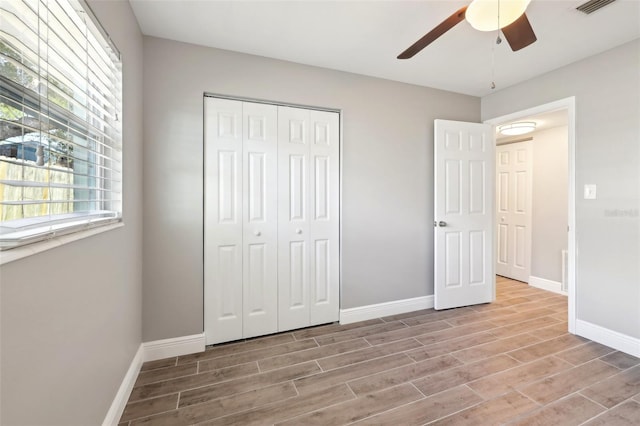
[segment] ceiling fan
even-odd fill
[[[465,19],[476,29],[482,31],[492,31],[501,30],[513,51],[517,51],[531,44],[537,40],[536,36],[525,13],[527,7],[531,0],[473,0],[469,5],[461,8],[442,22],[399,55],[397,59],[406,59],[411,58],[460,22]],[[499,37],[497,43],[501,41]]]

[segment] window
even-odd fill
[[[83,0],[13,0],[0,2],[0,248],[5,249],[121,220],[121,192],[122,182],[121,159],[121,65],[118,52]]]

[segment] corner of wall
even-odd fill
[[[143,362],[144,352],[143,344],[141,344],[138,349],[128,369],[109,409],[102,424],[104,426],[108,426],[117,425],[121,417],[141,368]]]
[[[205,350],[205,338],[204,333],[195,335],[185,336],[177,338],[141,343],[126,373],[102,424],[104,426],[113,426],[117,425],[123,413],[136,381],[144,362],[202,352]]]

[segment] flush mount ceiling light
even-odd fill
[[[525,12],[530,0],[473,0],[466,10],[465,18],[470,23],[472,27],[480,31],[494,31],[505,27],[513,23]]]
[[[512,123],[507,125],[499,126],[499,131],[501,134],[511,136],[520,135],[532,132],[536,129],[536,122],[518,122]]]

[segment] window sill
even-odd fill
[[[33,255],[79,240],[95,235],[113,230],[124,226],[124,222],[118,222],[68,234],[55,237],[42,241],[18,247],[8,250],[0,251],[0,265],[2,265]]]

